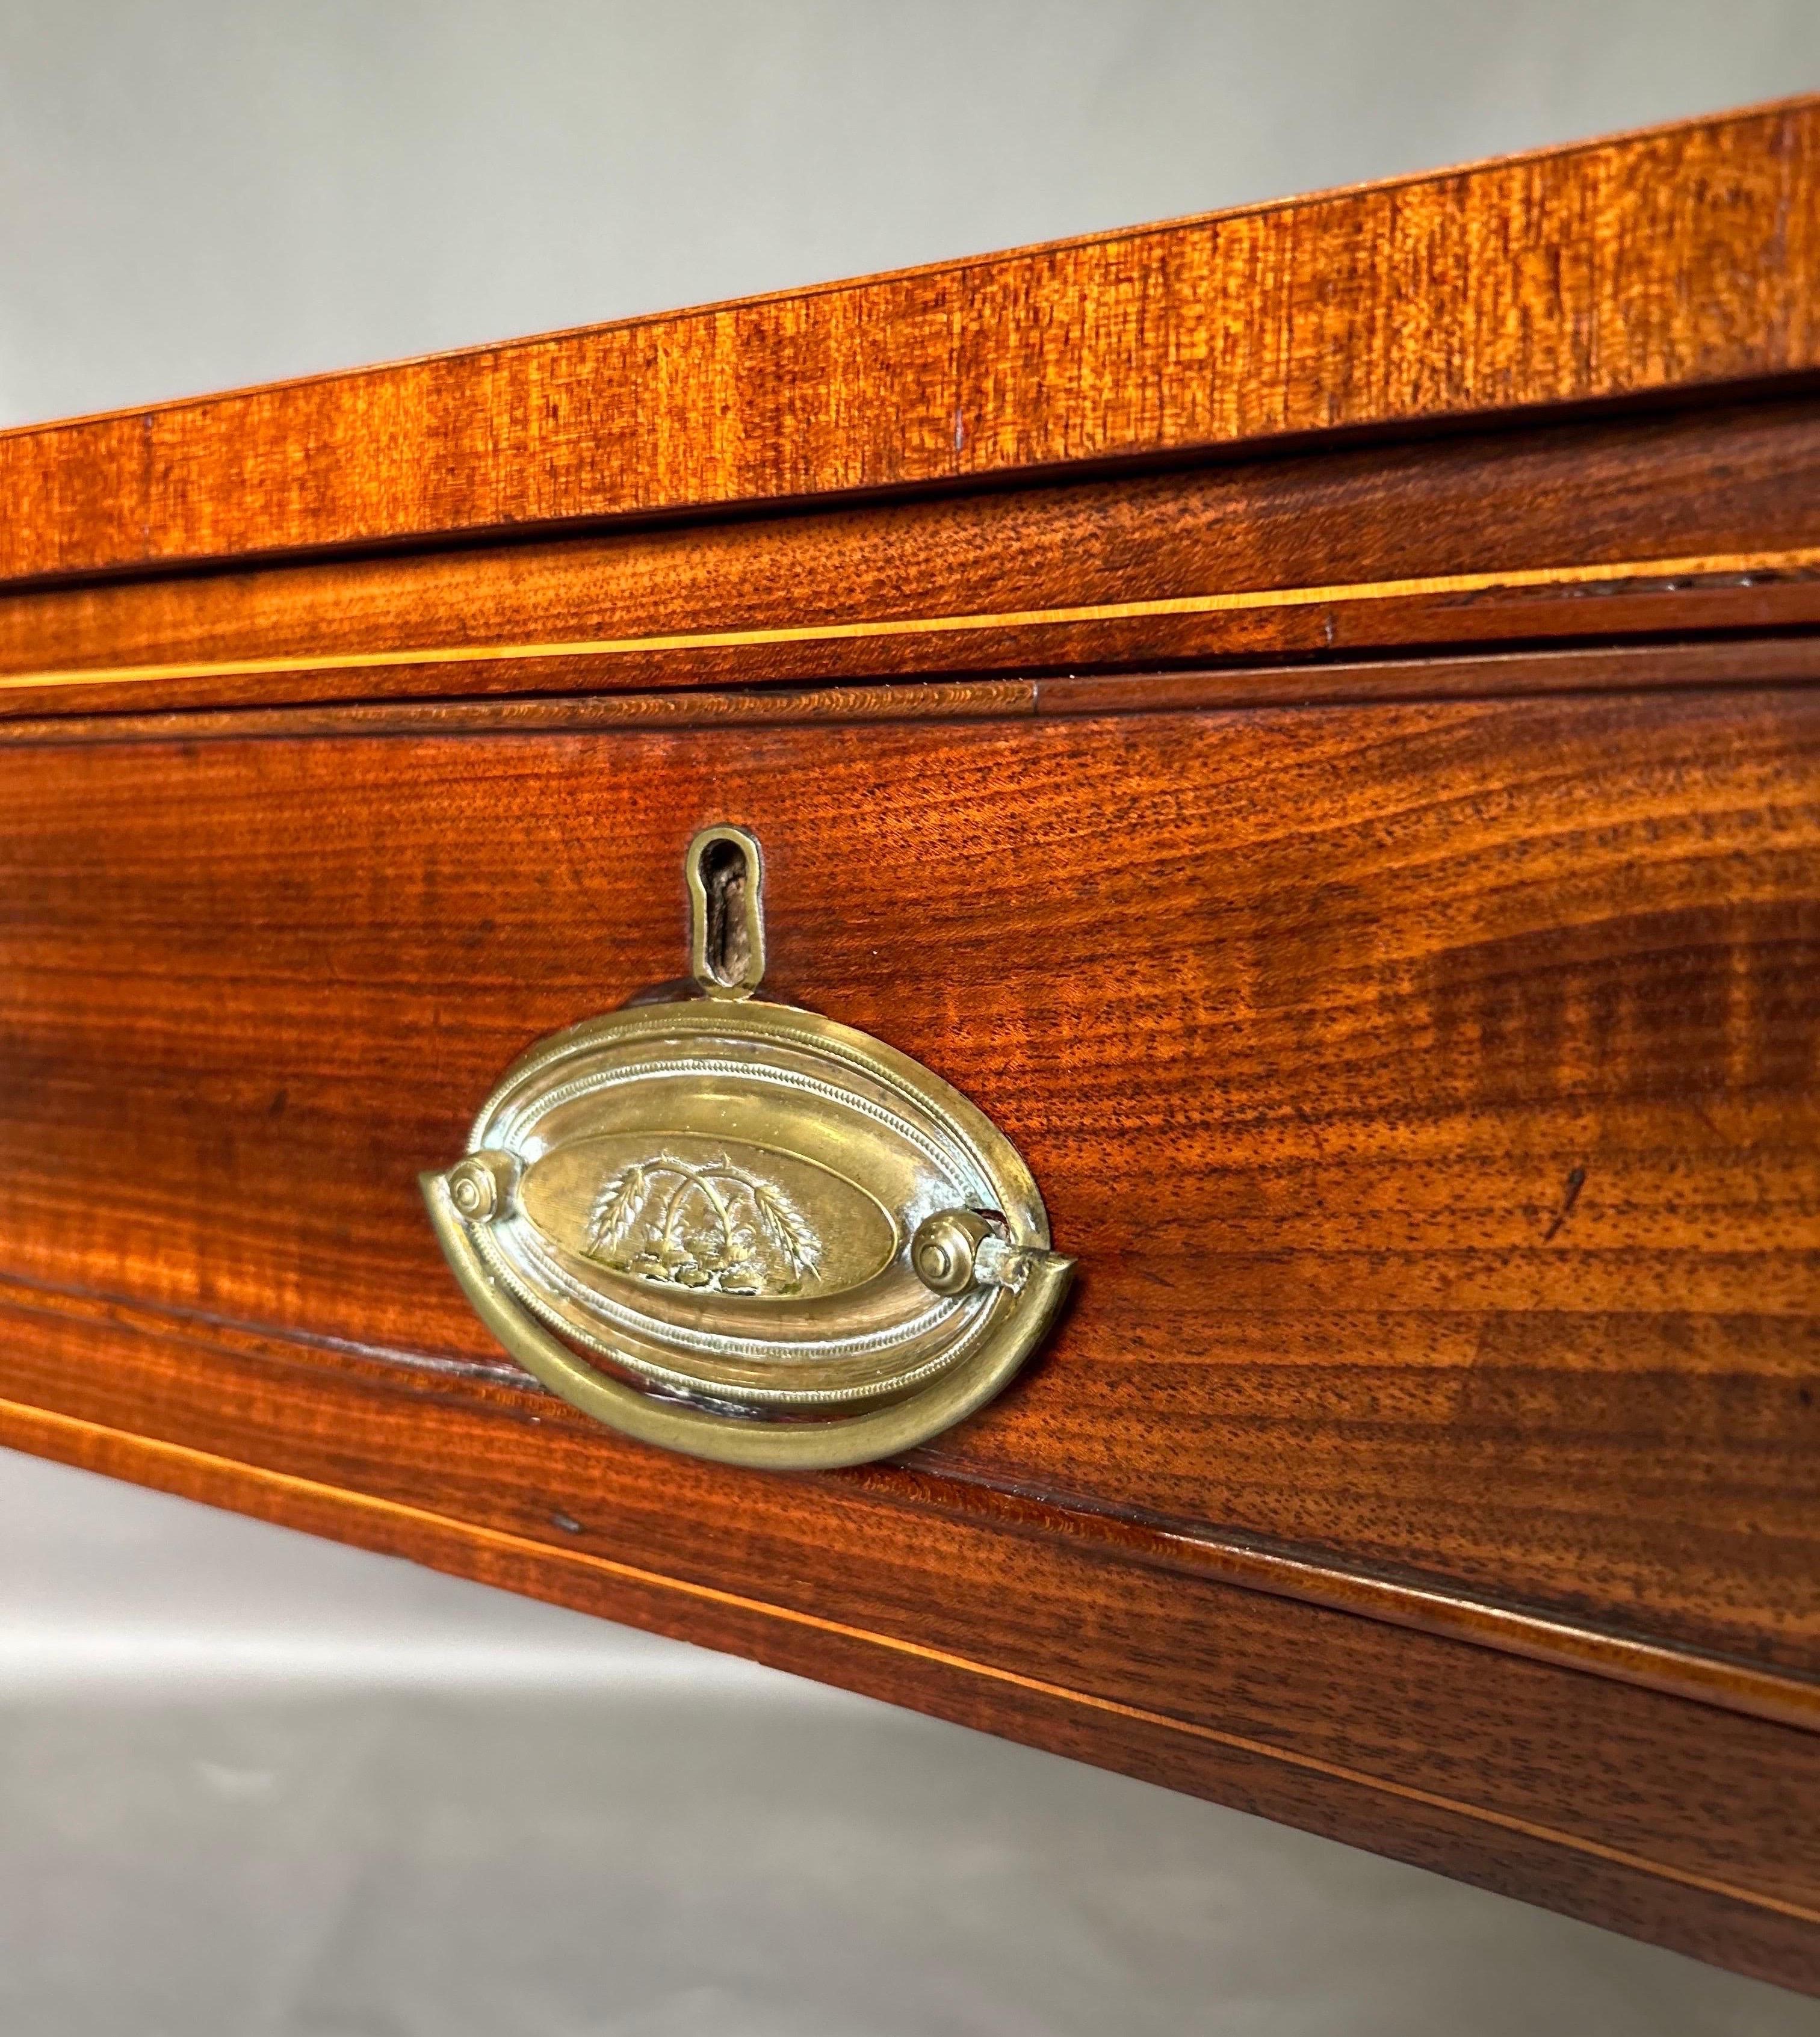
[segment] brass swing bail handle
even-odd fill
[[[959,1091],[886,1043],[815,1012],[755,996],[764,975],[763,855],[751,833],[728,824],[698,832],[684,856],[694,996],[640,1001],[549,1036],[512,1065],[482,1109],[463,1158],[422,1183],[432,1222],[449,1264],[481,1318],[525,1368],[580,1408],[636,1438],[726,1462],[788,1469],[858,1463],[911,1447],[975,1411],[1008,1382],[1046,1331],[1067,1288],[1073,1262],[1052,1249],[1040,1194],[1012,1143]]]

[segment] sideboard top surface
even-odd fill
[[[1820,96],[1432,175],[857,281],[0,434],[0,582],[436,540],[1024,475],[1086,463],[1172,458],[1351,430],[1397,430],[1493,413],[1758,383],[1820,368]]]

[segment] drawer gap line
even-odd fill
[[[976,612],[748,629],[658,633],[630,637],[487,645],[425,647],[14,673],[0,676],[0,690],[13,690],[273,676],[311,672],[701,651],[1076,625],[1411,598],[1446,598],[1500,590],[1805,573],[1820,567],[1820,546],[1621,561],[1591,561],[1383,580],[1201,593],[1129,601],[1009,611]]]

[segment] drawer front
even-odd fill
[[[1262,1808],[1398,1850],[1787,1977],[1820,1898],[1806,1802],[1817,1740],[1782,1720],[1820,1667],[1815,961],[1820,960],[1820,698],[1796,686],[1274,709],[525,733],[211,726],[205,739],[17,739],[0,750],[0,1018],[8,1195],[0,1389],[33,1441],[104,1461],[128,1431],[170,1451],[174,1483],[853,1681]],[[1079,1285],[1061,1328],[1001,1399],[899,1466],[793,1480],[683,1464],[589,1424],[513,1370],[447,1276],[415,1181],[458,1152],[477,1104],[531,1041],[680,973],[682,847],[714,822],[749,828],[765,852],[770,988],[912,1053],[987,1109],[1029,1160]]]
[[[1005,1400],[930,1448],[931,1461],[1053,1498],[1357,1553],[1814,1669],[1816,1554],[1815,962],[1820,959],[1820,703],[1795,692],[904,727],[17,749],[5,760],[6,999],[9,1274],[398,1351],[499,1362],[435,1253],[414,1178],[452,1155],[494,1078],[532,1039],[679,973],[679,852],[698,825],[731,817],[756,832],[767,856],[771,984],[919,1056],[991,1112],[1030,1158],[1080,1283],[1065,1329]]]

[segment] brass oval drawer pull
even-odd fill
[[[1051,1251],[1046,1213],[1033,1178],[1012,1143],[967,1099],[919,1064],[865,1034],[800,1008],[754,999],[764,967],[762,852],[749,833],[723,826],[698,834],[686,857],[694,987],[681,1000],[636,1003],[549,1037],[511,1067],[482,1109],[464,1158],[421,1181],[438,1241],[471,1302],[509,1352],[552,1389],[600,1419],[641,1439],[721,1461],[780,1469],[865,1462],[925,1440],[980,1407],[1005,1385],[1042,1337],[1065,1293],[1073,1262]]]

